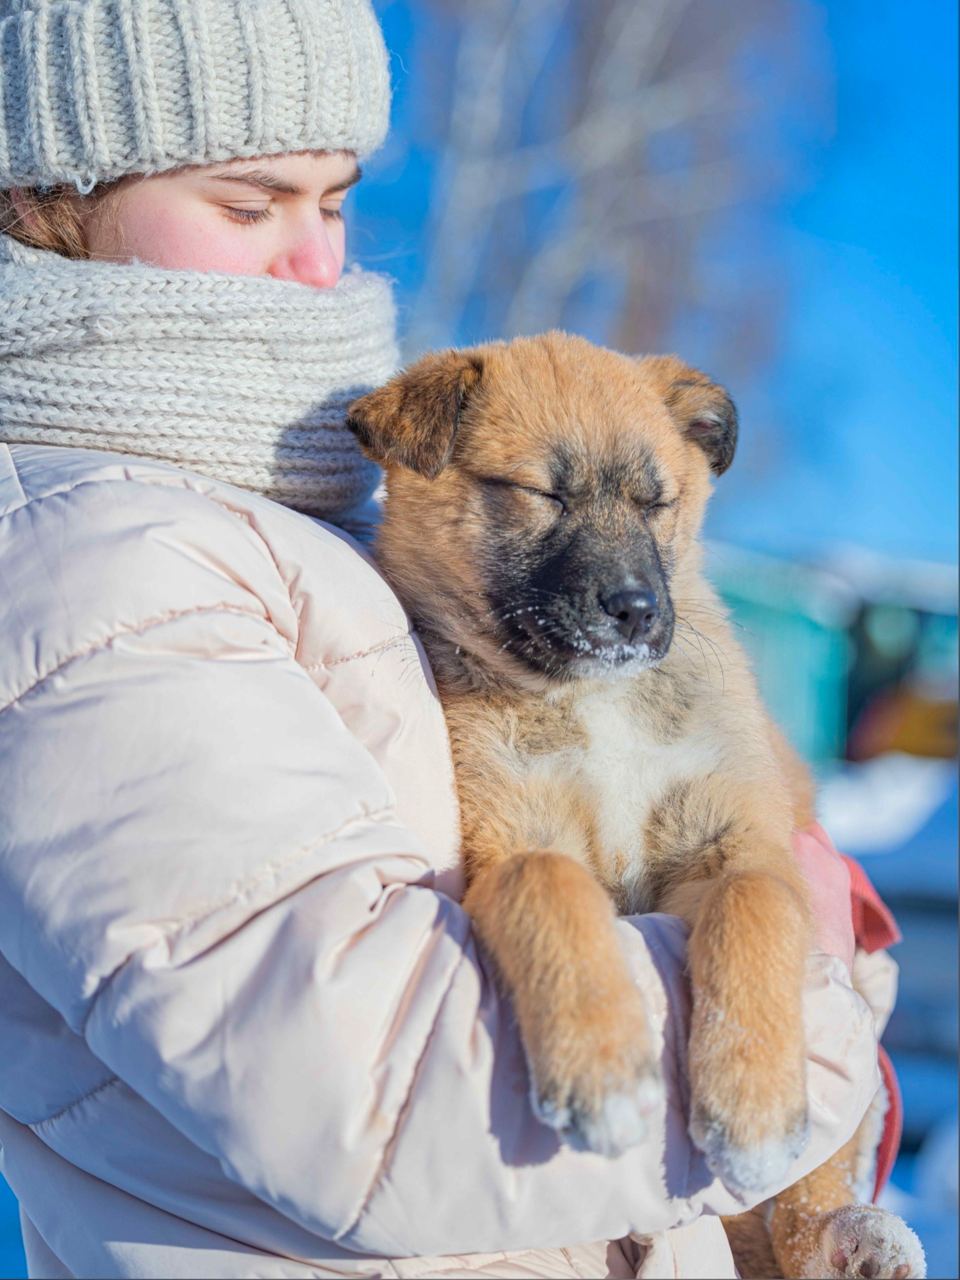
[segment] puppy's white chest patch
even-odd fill
[[[643,713],[642,704],[632,690],[613,687],[589,694],[578,704],[579,717],[589,741],[577,764],[578,780],[587,788],[594,804],[600,857],[608,870],[618,869],[617,879],[636,884],[643,878],[643,834],[652,810],[673,784],[714,771],[720,761],[715,737],[695,732],[669,744],[656,739]]]

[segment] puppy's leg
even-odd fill
[[[716,774],[688,782],[667,796],[652,818],[647,834],[652,873],[660,879],[657,908],[683,916],[692,927],[688,951],[693,997],[689,1063],[692,1094],[691,1135],[716,1173],[735,1189],[759,1190],[781,1177],[806,1140],[805,1058],[801,998],[809,931],[805,886],[790,849],[790,805],[784,788],[773,775],[761,784]]]
[[[804,883],[790,850],[790,813],[786,793],[774,777],[768,787],[712,774],[673,789],[650,817],[646,840],[658,909],[680,915],[690,924],[689,965],[694,1001],[690,1033],[691,1136],[707,1158],[710,1168],[733,1189],[756,1191],[781,1177],[806,1140],[806,1101],[801,1003],[809,928]]]
[[[923,1249],[914,1233],[899,1217],[875,1206],[855,1202],[852,1188],[858,1147],[857,1135],[828,1161],[782,1193],[776,1198],[770,1223],[773,1246],[784,1276],[817,1280],[861,1280],[915,1280],[926,1275]]]
[[[690,1062],[692,1100],[691,1135],[704,1152],[712,1169],[735,1189],[750,1190],[764,1187],[782,1176],[807,1139],[805,1077],[801,993],[807,944],[807,923],[803,900],[794,885],[766,870],[727,874],[704,893],[693,926],[688,952],[693,991]]]
[[[721,1219],[735,1262],[738,1275],[744,1280],[781,1280],[783,1273],[774,1255],[764,1204],[735,1216],[725,1216]]]
[[[495,962],[501,982],[511,994],[531,1070],[534,1106],[540,1118],[574,1143],[610,1156],[643,1139],[645,1118],[661,1097],[658,1070],[643,1004],[617,937],[612,902],[587,868],[564,854],[530,851],[482,866],[472,881],[464,901],[479,936]]]

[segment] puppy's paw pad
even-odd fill
[[[817,1252],[804,1272],[807,1277],[827,1277],[831,1280],[922,1280],[926,1275],[925,1256],[920,1242],[913,1231],[896,1215],[874,1206],[854,1204],[846,1206],[827,1215]]]
[[[805,1147],[809,1136],[809,1129],[806,1118],[794,1124],[783,1136],[773,1137],[747,1145],[739,1145],[730,1138],[727,1126],[696,1107],[689,1124],[690,1137],[704,1155],[709,1168],[734,1194],[741,1195],[771,1188],[784,1180],[792,1163]]]

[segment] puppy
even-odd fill
[[[711,484],[733,461],[738,418],[727,392],[673,356],[631,359],[557,332],[545,336],[432,355],[351,406],[348,421],[368,455],[387,468],[387,500],[376,555],[429,651],[449,727],[461,807],[467,909],[514,1005],[530,1066],[534,1105],[541,1120],[581,1147],[613,1155],[639,1140],[662,1088],[641,994],[631,977],[614,928],[615,913],[669,912],[688,921],[693,1004],[689,1058],[692,1136],[715,1173],[733,1188],[749,1192],[781,1177],[807,1140],[801,989],[810,936],[809,906],[791,848],[791,832],[812,820],[812,790],[805,771],[764,713],[749,668],[702,570],[698,536]],[[805,1274],[790,1242],[810,1204],[802,1198],[777,1246],[786,1275]],[[852,1199],[840,1176],[831,1201],[817,1208],[836,1209]]]

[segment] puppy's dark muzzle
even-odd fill
[[[598,597],[601,608],[614,622],[618,631],[629,644],[646,643],[654,633],[661,618],[660,605],[654,592],[648,588],[628,588],[605,593],[601,592]]]
[[[597,593],[594,627],[606,646],[622,654],[623,660],[629,660],[632,651],[643,650],[652,660],[658,660],[665,655],[672,641],[674,620],[672,604],[664,584],[653,585],[647,581],[633,581],[599,589]]]

